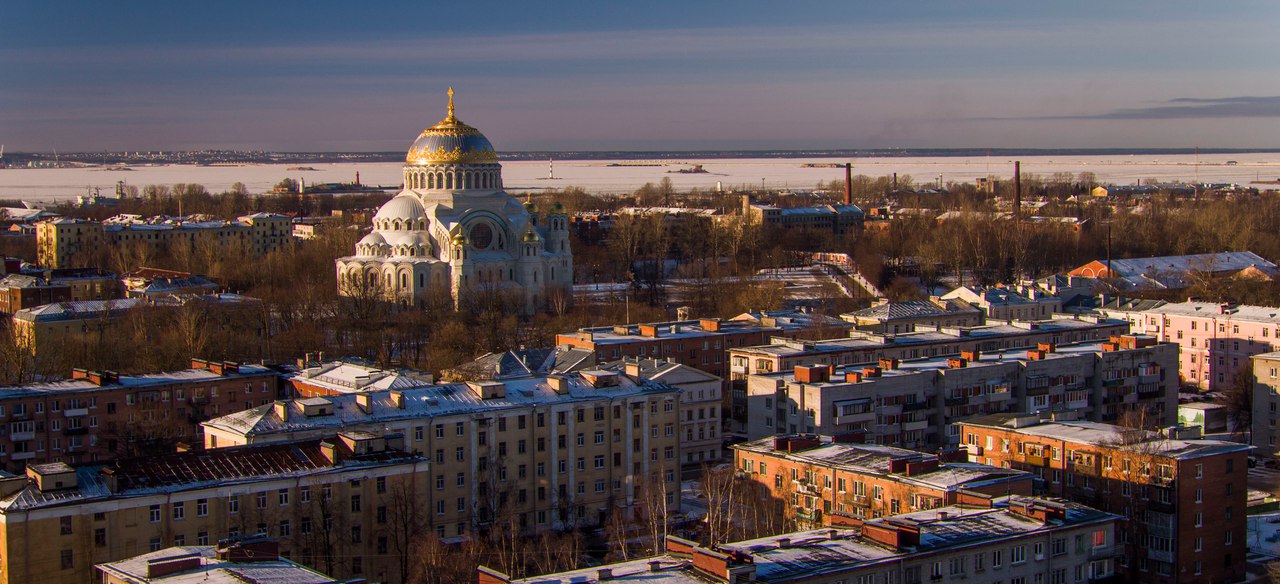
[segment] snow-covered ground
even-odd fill
[[[586,161],[554,161],[555,180],[549,179],[547,161],[504,161],[504,180],[509,191],[518,192],[575,186],[599,193],[627,193],[648,182],[656,183],[669,176],[677,189],[756,188],[812,189],[820,181],[843,180],[842,168],[806,166],[852,162],[855,173],[878,176],[894,174],[911,175],[917,183],[933,183],[937,180],[967,182],[987,175],[1012,176],[1014,157],[922,157],[843,159],[695,159],[651,162],[594,160]],[[236,182],[243,182],[251,192],[265,192],[283,178],[305,179],[308,183],[351,182],[358,170],[364,185],[398,185],[401,181],[401,163],[349,163],[345,164],[308,164],[314,171],[287,170],[293,163],[234,166],[138,166],[129,171],[94,168],[30,169],[0,169],[0,198],[19,198],[33,201],[69,199],[98,186],[105,194],[113,191],[117,180],[133,185],[189,183],[203,184],[212,192],[222,192]],[[1148,179],[1247,184],[1255,180],[1275,180],[1280,177],[1280,153],[1201,154],[1198,166],[1194,155],[1069,156],[1020,156],[1023,172],[1048,176],[1055,172],[1093,172],[1101,183],[1131,184]],[[687,174],[671,172],[701,164],[707,173]]]

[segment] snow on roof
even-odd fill
[[[1048,331],[1068,332],[1073,330],[1110,329],[1123,326],[1127,331],[1128,321],[1100,318],[1074,318],[1055,315],[1051,320],[1036,321],[1032,327],[1024,323],[1007,323],[959,328],[946,328],[889,335],[865,332],[853,332],[850,337],[812,341],[803,341],[775,338],[772,344],[729,349],[737,353],[785,357],[809,354],[836,353],[863,350],[869,351],[892,346],[896,347],[914,345],[954,343],[963,340],[979,341],[1040,335]]]
[[[1182,460],[1233,452],[1247,451],[1253,449],[1251,445],[1218,440],[1194,439],[1171,439],[1162,437],[1159,433],[1090,421],[1045,421],[1016,428],[1013,420],[1025,418],[1026,414],[992,414],[963,420],[962,424],[997,428],[1027,436],[1039,437],[1073,443],[1105,447],[1120,447],[1127,444],[1141,444],[1143,452],[1167,458]]]
[[[904,474],[890,472],[890,460],[909,458],[913,460],[937,459],[935,456],[896,447],[872,444],[836,443],[829,442],[810,449],[789,453],[775,449],[775,437],[768,437],[756,441],[735,445],[734,449],[754,452],[777,456],[804,463],[820,465],[827,468],[846,470],[866,475],[893,476],[896,481],[904,484],[919,485],[946,491],[974,487],[987,484],[1024,480],[1031,481],[1031,474],[1022,471],[975,463],[961,462],[940,463],[937,468],[908,476]]]
[[[676,394],[678,390],[661,382],[649,381],[636,382],[621,376],[616,386],[595,388],[577,374],[566,376],[568,388],[562,395],[552,388],[548,377],[533,377],[503,381],[505,397],[481,399],[467,383],[455,383],[408,389],[399,392],[401,403],[394,402],[390,391],[360,392],[370,400],[370,412],[366,414],[356,403],[356,394],[346,394],[308,400],[291,400],[282,403],[288,410],[287,420],[280,420],[273,403],[212,419],[201,425],[244,436],[258,436],[314,430],[334,430],[366,424],[380,424],[398,420],[416,420],[449,415],[519,409],[538,404],[566,403],[599,399],[603,395],[613,399],[650,394]],[[314,400],[333,404],[333,414],[306,416],[303,407]]]
[[[1269,323],[1280,323],[1280,308],[1254,305],[1221,305],[1217,303],[1188,301],[1180,303],[1165,304],[1152,308],[1146,312],[1157,314],[1166,314],[1184,316],[1226,319],[1234,321],[1243,321]]]
[[[411,370],[385,370],[361,363],[349,361],[333,361],[304,369],[291,378],[295,382],[343,393],[358,391],[408,389],[431,385],[433,381],[428,377]]]
[[[917,301],[895,302],[887,302],[861,310],[846,314],[846,319],[876,319],[882,321],[928,317],[950,313],[950,305],[944,307],[928,300],[919,300]]]
[[[306,567],[283,558],[245,562],[236,562],[218,559],[216,546],[176,546],[117,561],[100,564],[95,566],[104,573],[129,582],[144,582],[160,584],[243,584],[247,582],[258,584],[335,584],[339,581]],[[168,575],[148,577],[148,568],[151,563],[171,559],[176,560],[193,556],[199,558],[198,566]]]
[[[751,555],[756,573],[756,582],[785,582],[798,581],[900,559],[911,554],[938,552],[957,547],[996,542],[1026,536],[1040,537],[1065,527],[1114,522],[1117,516],[1069,502],[1015,496],[996,499],[994,509],[953,506],[871,520],[866,524],[885,526],[895,530],[895,524],[919,528],[920,545],[894,548],[859,535],[857,531],[824,529],[792,533],[721,545],[720,551],[737,551]],[[1063,519],[1045,522],[1025,516],[1009,507],[1029,503],[1053,506],[1064,510]],[[784,540],[789,540],[785,546],[779,544]]]
[[[84,378],[34,383],[12,386],[0,386],[0,400],[30,395],[62,393],[104,391],[123,387],[139,388],[214,379],[229,379],[248,376],[273,375],[274,371],[265,367],[254,365],[239,365],[239,372],[226,369],[221,375],[205,369],[193,368],[184,370],[146,373],[133,375],[122,375],[115,381],[98,384]]]
[[[63,505],[73,505],[93,500],[115,499],[194,490],[235,483],[248,483],[281,478],[344,472],[372,467],[394,465],[418,460],[417,456],[398,451],[385,451],[356,456],[344,457],[340,466],[335,466],[325,455],[318,440],[304,442],[212,449],[200,452],[182,452],[140,459],[122,460],[110,465],[90,465],[76,468],[77,487],[42,491],[33,482],[0,501],[0,514]],[[110,487],[107,473],[111,474],[116,484],[115,491]]]

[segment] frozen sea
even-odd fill
[[[854,173],[875,176],[897,174],[912,176],[917,183],[966,182],[989,175],[1012,177],[1015,157],[920,157],[841,159],[821,158],[799,159],[695,159],[664,161],[556,160],[552,170],[546,161],[511,161],[503,163],[504,181],[510,193],[576,186],[595,193],[612,194],[630,192],[647,182],[656,183],[669,176],[677,189],[758,188],[805,190],[814,188],[817,182],[843,178],[843,169],[820,166],[853,162]],[[101,168],[0,169],[0,198],[45,202],[73,198],[99,187],[104,194],[112,192],[118,180],[141,187],[150,184],[200,183],[213,192],[225,191],[235,182],[243,182],[252,193],[265,192],[283,178],[303,179],[308,183],[351,182],[359,171],[362,184],[392,186],[401,183],[401,163],[366,163],[318,164],[303,165],[316,170],[288,170],[298,164],[271,164],[230,166],[140,165],[126,171]],[[1272,181],[1280,180],[1280,153],[1200,154],[1173,155],[1020,156],[1023,172],[1047,177],[1056,172],[1093,172],[1101,183],[1134,184],[1140,180],[1175,181],[1248,184],[1257,180]],[[674,171],[702,164],[707,173],[683,174]]]

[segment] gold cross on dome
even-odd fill
[[[454,101],[453,102],[454,91],[451,85],[448,89],[448,118],[452,120],[455,116],[454,114],[455,110]]]

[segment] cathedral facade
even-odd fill
[[[355,254],[335,261],[340,295],[376,297],[404,305],[422,305],[431,294],[448,290],[456,306],[464,306],[471,295],[500,294],[514,300],[523,314],[537,313],[556,303],[568,303],[572,300],[573,264],[568,233],[568,216],[558,201],[543,213],[531,203],[522,204],[503,190],[501,167],[492,145],[480,131],[456,119],[451,88],[446,118],[421,133],[408,151],[403,173],[403,190],[380,208],[373,218],[373,230],[355,245]]]

